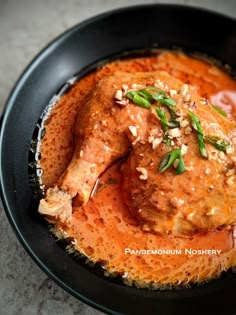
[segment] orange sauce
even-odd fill
[[[121,178],[119,170],[121,162],[109,168],[100,178],[100,188],[85,207],[78,207],[75,197],[73,204],[73,215],[72,222],[66,226],[56,221],[56,226],[64,231],[76,240],[76,248],[95,262],[99,262],[110,272],[119,272],[128,284],[134,283],[141,287],[185,284],[193,282],[201,282],[219,276],[222,271],[228,269],[236,264],[236,253],[231,229],[209,232],[205,234],[198,234],[191,238],[178,238],[170,236],[163,236],[141,230],[122,200],[120,192]],[[227,74],[209,62],[187,56],[181,53],[162,52],[153,56],[118,60],[110,63],[83,78],[73,86],[71,90],[59,100],[46,123],[46,134],[41,143],[41,157],[40,165],[43,171],[43,183],[48,187],[55,183],[68,164],[73,152],[73,130],[76,120],[76,114],[81,106],[84,106],[87,97],[97,82],[106,75],[118,70],[130,72],[142,71],[165,70],[175,77],[195,87],[203,97],[213,100],[215,104],[225,108],[233,120],[235,109],[236,82]],[[197,253],[196,250],[214,250],[210,253]]]

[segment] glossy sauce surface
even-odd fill
[[[92,260],[101,263],[108,271],[120,273],[130,285],[134,280],[138,286],[150,286],[186,284],[190,282],[203,281],[219,276],[222,270],[226,270],[236,264],[236,256],[231,227],[227,230],[209,232],[205,234],[198,234],[191,238],[178,238],[170,236],[161,236],[157,234],[142,231],[123,202],[120,194],[121,176],[119,171],[122,161],[111,167],[101,176],[97,191],[85,207],[78,207],[75,197],[73,204],[73,218],[71,223],[66,226],[56,222],[56,226],[66,231],[69,236],[75,238],[76,248],[82,252]],[[141,71],[165,70],[173,76],[194,87],[202,96],[207,98],[213,103],[222,107],[233,120],[236,109],[235,97],[236,93],[236,83],[229,75],[210,63],[186,55],[182,53],[163,52],[149,57],[142,57],[116,61],[106,65],[83,78],[73,86],[71,90],[59,100],[46,122],[46,134],[41,143],[41,158],[40,165],[43,170],[43,182],[48,188],[55,182],[66,167],[73,153],[73,130],[76,120],[76,114],[80,107],[84,105],[87,97],[97,82],[106,75],[118,70],[130,72]],[[198,249],[207,250],[221,250],[221,254],[191,254],[185,249],[194,250]],[[165,254],[145,254],[147,250],[167,250]],[[138,254],[128,253],[128,249],[133,250],[144,250]]]

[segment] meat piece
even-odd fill
[[[41,200],[40,202],[39,213],[44,214],[51,216],[56,217],[63,222],[71,219],[72,211],[72,202],[71,197],[68,193],[61,190],[56,186],[52,188],[48,188],[46,198]]]
[[[118,159],[125,156],[129,152],[130,142],[126,134],[129,126],[135,125],[140,127],[140,138],[144,132],[148,127],[149,111],[132,104],[123,107],[115,102],[114,96],[117,90],[131,82],[147,84],[156,80],[157,73],[149,73],[131,74],[120,72],[114,74],[105,78],[98,83],[86,104],[82,108],[78,115],[77,122],[75,128],[75,150],[71,161],[67,169],[55,185],[60,189],[47,191],[45,199],[40,201],[39,210],[40,213],[49,215],[57,212],[55,208],[51,214],[51,199],[55,200],[60,191],[69,198],[65,198],[65,208],[68,210],[71,204],[71,199],[76,196],[82,205],[86,204],[96,181],[100,174],[110,165]],[[58,208],[63,209],[61,202],[58,201]]]
[[[178,95],[173,96],[178,105],[180,128],[168,129],[173,142],[169,147],[151,134],[143,144],[137,144],[123,165],[123,183],[122,188],[124,199],[134,216],[138,219],[144,230],[177,235],[189,235],[230,225],[236,221],[236,198],[235,187],[236,173],[235,164],[236,158],[235,153],[236,127],[235,123],[220,115],[206,100],[201,98],[192,90],[185,92],[186,85]],[[203,158],[199,151],[197,132],[192,127],[188,114],[189,109],[199,117],[205,135],[215,136],[230,143],[226,148],[226,152],[222,152],[209,143],[205,142],[208,153],[208,159]],[[158,172],[161,161],[167,152],[180,147],[187,170],[180,175],[176,175],[176,165],[162,173]],[[182,84],[178,81],[171,78],[167,81],[173,90],[181,91]],[[157,124],[150,122],[149,128],[155,129]],[[156,139],[158,146],[152,146]]]
[[[82,205],[86,204],[96,181],[100,174],[116,160],[127,155],[132,147],[129,157],[122,167],[123,177],[122,194],[133,215],[138,219],[143,229],[163,233],[172,233],[177,235],[190,234],[220,227],[236,221],[236,196],[233,189],[235,164],[236,158],[234,141],[236,134],[235,124],[219,114],[206,100],[200,98],[194,90],[164,72],[134,73],[117,72],[100,81],[94,90],[86,104],[79,113],[75,130],[76,145],[72,161],[53,189],[48,190],[45,199],[40,201],[39,212],[47,214],[56,215],[66,209],[66,217],[70,216],[68,209],[71,209],[71,200],[76,196]],[[127,100],[121,92],[122,88],[126,91],[131,88],[136,90],[148,86],[157,86],[165,91],[178,103],[176,110],[180,127],[169,129],[170,147],[163,143],[164,136],[161,123],[155,111],[154,105],[150,110],[137,106],[130,101],[127,106]],[[199,152],[196,130],[192,130],[188,115],[188,109],[197,114],[201,121],[204,133],[212,136],[216,136],[230,143],[226,153],[218,150],[211,144],[206,144],[209,154],[208,159],[202,158]],[[177,176],[173,167],[160,174],[157,172],[164,154],[175,148],[182,148],[187,171]],[[58,197],[58,205],[55,201],[60,193],[65,197],[65,204]]]

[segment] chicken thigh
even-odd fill
[[[97,179],[106,168],[118,159],[130,154],[122,166],[123,180],[121,190],[125,202],[144,230],[179,235],[187,235],[216,228],[236,222],[236,196],[234,189],[236,155],[235,150],[236,124],[224,117],[204,99],[200,98],[194,87],[189,87],[164,72],[132,73],[116,72],[100,81],[78,115],[75,131],[75,149],[73,157],[68,167],[54,187],[48,189],[45,198],[40,201],[39,209],[40,213],[59,217],[63,220],[69,220],[72,212],[72,200],[75,196],[82,206],[86,204]],[[148,102],[137,105],[137,99],[129,100],[126,96],[127,91],[136,91],[147,87],[156,88],[170,97],[173,106],[166,108],[157,98],[149,108],[142,108]],[[167,168],[163,167],[170,163],[171,151],[178,152],[178,156]],[[161,108],[162,112],[158,114],[156,107]],[[171,119],[175,119],[175,127],[172,123]],[[178,172],[181,161],[182,169]],[[198,120],[197,125],[193,118]]]
[[[40,201],[39,210],[40,213],[54,216],[59,216],[62,221],[70,218],[72,210],[72,198],[76,197],[81,205],[85,205],[88,200],[95,183],[100,174],[110,165],[119,158],[126,156],[131,145],[126,133],[129,125],[130,127],[134,122],[138,123],[146,129],[150,115],[148,111],[133,104],[126,106],[116,103],[114,96],[119,87],[125,87],[131,82],[143,83],[153,82],[157,74],[130,74],[118,72],[103,79],[99,82],[91,95],[78,114],[77,122],[75,128],[75,150],[71,162],[54,187],[48,189],[45,198]]]

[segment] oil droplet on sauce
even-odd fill
[[[119,273],[128,285],[134,283],[141,287],[157,287],[171,285],[187,285],[188,283],[205,281],[220,275],[223,270],[227,270],[236,264],[236,253],[231,229],[213,231],[203,234],[198,234],[190,238],[178,238],[171,236],[164,236],[142,231],[138,223],[132,216],[122,200],[120,193],[121,176],[119,171],[120,162],[109,168],[101,177],[100,181],[104,183],[109,179],[113,179],[115,184],[105,185],[91,198],[85,207],[80,207],[74,198],[73,203],[73,215],[72,222],[65,226],[56,221],[55,226],[63,230],[72,238],[76,239],[76,248],[87,255],[93,262],[102,262],[106,270]],[[224,110],[234,119],[236,111],[236,82],[227,74],[209,62],[205,61],[179,53],[165,51],[152,56],[118,60],[110,63],[83,78],[73,86],[69,92],[60,98],[45,125],[46,132],[41,144],[41,155],[40,166],[43,171],[42,176],[43,184],[48,187],[55,183],[66,167],[70,160],[73,153],[73,129],[75,124],[77,111],[86,101],[87,97],[94,86],[101,78],[118,70],[130,72],[143,71],[165,70],[175,77],[195,87],[199,94],[209,99]],[[143,254],[137,255],[128,253],[128,249],[135,250],[169,250],[169,254],[156,255],[150,254]],[[204,255],[186,254],[185,249],[198,250],[220,250],[222,254]]]

